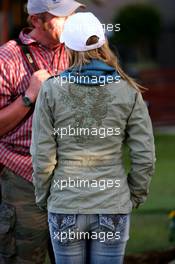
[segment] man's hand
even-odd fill
[[[47,72],[49,71],[44,70],[40,70],[38,71],[37,71],[33,74],[31,78],[29,87],[26,91],[26,95],[30,98],[33,103],[36,101],[39,91],[43,82],[48,79],[51,75]]]

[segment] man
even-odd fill
[[[40,264],[44,263],[47,250],[48,233],[47,218],[46,212],[41,210],[36,206],[35,201],[34,189],[32,182],[32,165],[29,150],[31,142],[32,120],[32,116],[35,102],[42,83],[51,75],[58,74],[68,67],[68,58],[63,45],[59,43],[59,38],[66,18],[83,5],[73,0],[29,0],[27,7],[29,15],[28,19],[33,29],[25,28],[20,34],[19,38],[21,42],[29,48],[31,56],[28,61],[20,46],[14,39],[0,47],[0,156],[2,199],[0,207],[0,264]],[[38,69],[35,73],[29,62],[31,58]]]

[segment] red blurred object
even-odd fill
[[[9,23],[8,19],[10,6],[10,1],[8,0],[4,1],[2,3],[3,18],[2,23],[3,24],[2,33],[1,33],[2,35],[1,42],[4,43],[7,41],[8,41],[9,33]]]
[[[162,69],[158,70],[149,70],[140,72],[139,77],[142,82],[143,85],[149,89],[148,91],[143,94],[144,99],[148,104],[148,106],[152,121],[154,125],[175,125],[175,69]]]

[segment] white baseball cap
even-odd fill
[[[65,44],[69,49],[77,51],[86,51],[94,49],[99,48],[105,44],[106,40],[104,31],[103,27],[101,23],[95,15],[89,12],[80,12],[70,16],[65,22],[63,31],[60,38],[60,42]],[[97,36],[99,39],[97,43],[95,44],[90,45],[86,45],[87,41],[91,36]]]
[[[74,11],[80,7],[85,7],[85,5],[73,0],[28,0],[27,6],[27,10],[29,15],[39,14],[42,13],[47,12],[55,16],[67,16],[71,15]]]

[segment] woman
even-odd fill
[[[146,200],[151,177],[153,175],[155,158],[154,147],[154,142],[151,123],[147,108],[141,96],[141,87],[123,72],[118,63],[116,58],[110,50],[101,23],[92,13],[77,13],[68,18],[65,23],[63,32],[61,36],[61,42],[65,44],[70,57],[70,68],[59,76],[50,78],[44,83],[37,101],[33,121],[33,137],[31,149],[34,170],[33,177],[36,193],[36,202],[41,209],[47,209],[50,233],[57,264],[86,263],[95,264],[118,264],[123,263],[126,244],[129,238],[130,216],[132,209],[137,207]],[[122,159],[122,148],[125,142],[130,147],[131,169],[127,176],[125,172]]]

